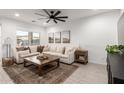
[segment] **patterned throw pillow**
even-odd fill
[[[37,52],[38,52],[42,53],[44,48],[44,46],[37,46]]]

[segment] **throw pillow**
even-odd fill
[[[66,47],[65,51],[65,55],[67,55],[74,49],[70,47]]]
[[[40,52],[41,54],[41,46],[37,46],[37,52]]]
[[[58,53],[64,54],[64,51],[65,47],[57,47],[56,50],[57,54]]]
[[[16,47],[16,50],[19,51],[24,51],[25,48],[23,47]]]
[[[44,46],[39,47],[42,49],[40,50],[42,54],[44,47]]]

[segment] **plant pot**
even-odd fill
[[[124,79],[124,54],[108,54],[107,57],[109,61],[109,64],[111,69],[112,77],[119,78],[120,79]]]

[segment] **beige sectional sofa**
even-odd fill
[[[42,52],[39,52],[38,50],[38,46],[30,46],[25,50],[18,51],[16,50],[15,54],[15,58],[17,63],[23,63],[24,62],[24,58],[32,56],[39,55],[40,53],[52,55],[60,57],[60,62],[61,62],[65,63],[70,64],[74,62],[74,53],[77,48],[77,47],[72,46],[68,46],[56,45],[45,45]]]

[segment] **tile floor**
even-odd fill
[[[70,77],[65,80],[64,84],[107,84],[107,75],[106,66],[104,65],[95,64],[91,63],[86,64],[88,65],[75,64],[78,65],[79,65],[79,67]]]
[[[90,63],[86,64],[88,65],[76,64],[78,63],[74,64],[79,66],[79,67],[72,75],[63,82],[63,84],[107,84],[107,76],[106,67],[105,65],[101,65]],[[2,68],[1,66],[0,68],[0,84],[13,84],[12,80],[10,79],[6,73]]]

